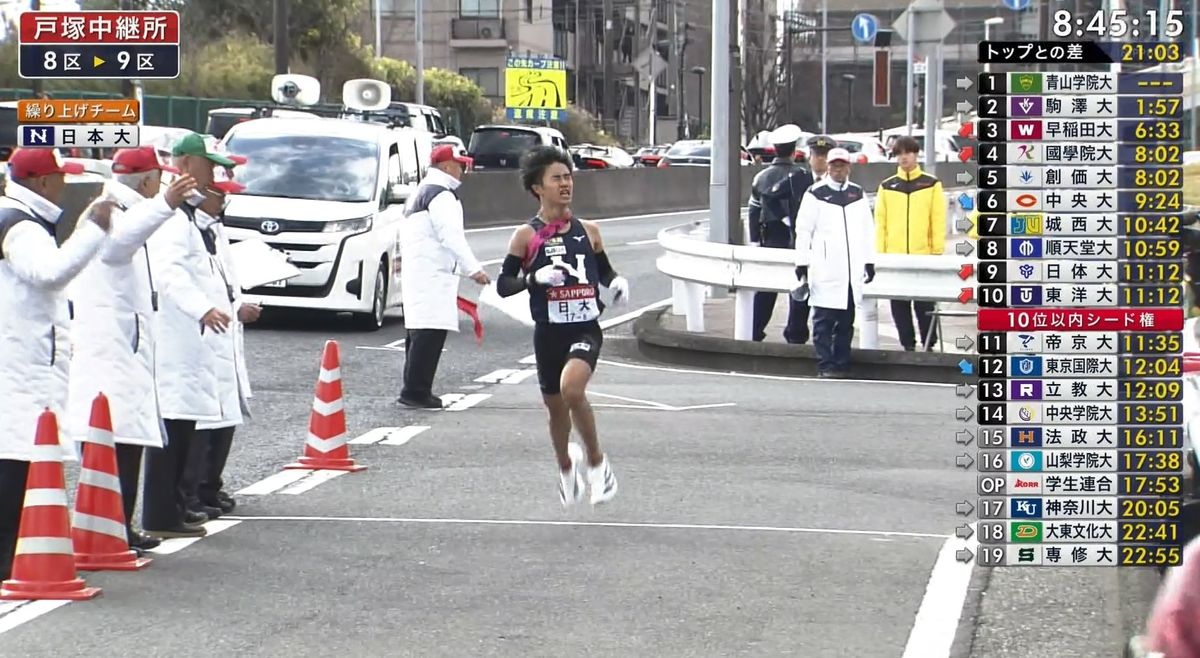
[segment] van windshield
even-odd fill
[[[271,134],[240,134],[235,132],[225,144],[227,151],[248,158],[248,162],[237,169],[236,180],[246,186],[245,195],[348,202],[366,202],[374,198],[378,180],[379,150],[373,141],[320,135]]]
[[[216,112],[209,112],[206,126],[205,133],[213,136],[218,140],[222,139],[234,125],[252,118],[251,114]]]
[[[497,155],[520,156],[541,143],[539,137],[536,132],[521,130],[494,128],[490,129],[477,129],[472,135],[468,150],[473,157],[479,155]]]

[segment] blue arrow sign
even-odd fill
[[[851,24],[852,35],[857,42],[868,43],[873,41],[878,31],[878,21],[876,17],[870,14],[863,13],[855,16]]]
[[[1014,11],[1021,11],[1026,9],[1031,5],[1031,0],[1002,0],[1002,4],[1007,8]]]

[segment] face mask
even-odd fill
[[[206,198],[204,194],[196,190],[192,190],[185,200],[190,206],[198,207]]]

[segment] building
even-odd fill
[[[856,43],[848,27],[858,13],[869,13],[877,18],[881,29],[890,29],[893,23],[908,7],[910,0],[860,0],[851,7],[839,2],[828,2],[827,23],[830,27],[846,26],[846,29],[831,29],[826,34],[826,76],[829,126],[823,128],[825,132],[866,132],[903,125],[906,107],[906,43],[896,35],[891,38],[890,106],[876,108],[873,103],[873,61],[875,45]],[[963,75],[975,76],[983,69],[978,60],[978,45],[988,35],[993,40],[1037,38],[1040,29],[1045,34],[1042,18],[1068,6],[1078,16],[1098,10],[1103,0],[1033,0],[1029,9],[1018,12],[1007,9],[997,0],[945,0],[944,7],[956,24],[943,44],[943,107],[948,115],[958,100],[976,101],[977,89],[963,91],[956,88],[953,81]],[[819,25],[821,0],[795,0],[794,10],[803,24],[791,34],[791,79],[789,119],[806,129],[820,130],[821,41],[819,33],[804,30],[803,25]],[[915,120],[923,123],[924,104],[922,80],[918,67]],[[1125,0],[1125,6],[1131,15],[1143,8],[1156,8],[1160,0]]]
[[[568,95],[572,102],[602,118],[607,129],[631,144],[649,141],[651,87],[655,91],[656,142],[673,141],[681,131],[681,116],[696,118],[697,103],[709,103],[706,76],[696,68],[709,66],[711,0],[428,0],[423,0],[424,66],[455,71],[475,81],[496,107],[503,107],[505,61],[508,56],[552,56],[565,60],[568,70]],[[382,55],[415,63],[415,0],[380,0]],[[373,15],[364,20],[364,43],[374,42]]]

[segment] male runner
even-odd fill
[[[599,296],[599,284],[613,291],[615,304],[628,299],[629,283],[612,269],[596,224],[571,217],[570,205],[573,190],[572,161],[564,151],[546,145],[526,153],[521,166],[523,185],[541,203],[538,215],[514,232],[497,284],[497,294],[507,297],[529,289],[531,315],[535,322],[534,344],[539,382],[549,417],[549,428],[560,471],[560,497],[564,506],[582,502],[586,485],[591,484],[591,504],[609,501],[617,492],[617,480],[599,444],[593,411],[586,397],[586,387],[596,366],[603,337],[598,319],[604,308]],[[573,425],[578,431],[588,452],[587,483],[577,458],[571,456],[570,434]]]

